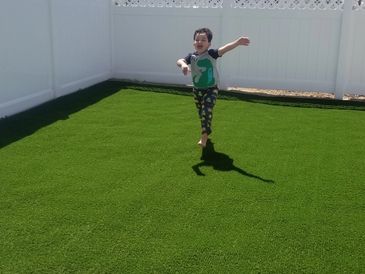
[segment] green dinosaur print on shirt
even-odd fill
[[[212,86],[215,84],[215,80],[214,75],[213,66],[212,62],[208,59],[201,59],[203,60],[198,60],[197,65],[199,70],[193,78],[194,86],[203,88]]]

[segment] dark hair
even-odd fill
[[[208,28],[199,28],[201,29],[197,29],[194,33],[193,39],[195,40],[196,35],[201,33],[205,33],[207,36],[209,44],[210,43],[213,37],[213,35],[210,29]]]

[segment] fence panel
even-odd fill
[[[53,0],[1,0],[0,7],[0,118],[14,114],[55,98],[78,90],[110,78],[111,74],[111,3],[107,0],[67,0],[63,1]]]
[[[55,89],[56,97],[67,94],[81,88],[83,88],[110,78],[111,72],[111,41],[110,18],[110,6],[108,1],[102,0],[72,0],[62,1],[52,0],[52,17],[55,73]]]
[[[234,37],[233,32],[247,34],[251,39],[251,45],[246,49],[237,50],[222,60],[225,75],[226,85],[246,87],[301,90],[305,91],[334,90],[336,79],[338,49],[338,44],[340,32],[340,13],[336,11],[286,10],[230,10],[227,14],[225,30],[230,30],[230,37],[225,36],[227,41]]]
[[[49,17],[47,0],[22,1],[2,0],[0,6],[0,72],[0,118],[6,115],[12,114],[46,101],[53,97],[52,82],[51,41],[49,27]]]
[[[197,26],[202,26],[209,22],[209,25],[216,34],[213,40],[215,43],[220,41],[219,31],[220,29],[220,11],[216,9],[211,10],[207,9],[180,9],[138,8],[136,9],[114,9],[114,31],[113,70],[115,78],[127,79],[165,83],[172,83],[185,84],[189,83],[188,77],[183,77],[180,71],[177,70],[176,61],[178,58],[185,57],[189,51],[193,49],[193,32]]]

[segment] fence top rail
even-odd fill
[[[353,1],[353,10],[365,10],[365,0],[225,0],[227,1],[221,0],[113,0],[116,7],[132,8],[136,7],[149,8],[222,8],[226,7],[230,8],[247,9],[278,9],[317,10],[343,10],[345,1]]]

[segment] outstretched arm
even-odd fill
[[[222,56],[227,52],[232,50],[238,46],[242,45],[243,46],[248,46],[250,42],[249,38],[247,37],[240,37],[234,41],[231,42],[219,48],[218,51],[219,56]]]
[[[177,66],[180,67],[184,75],[188,75],[187,74],[190,70],[190,69],[185,60],[186,59],[178,59],[177,62]]]

